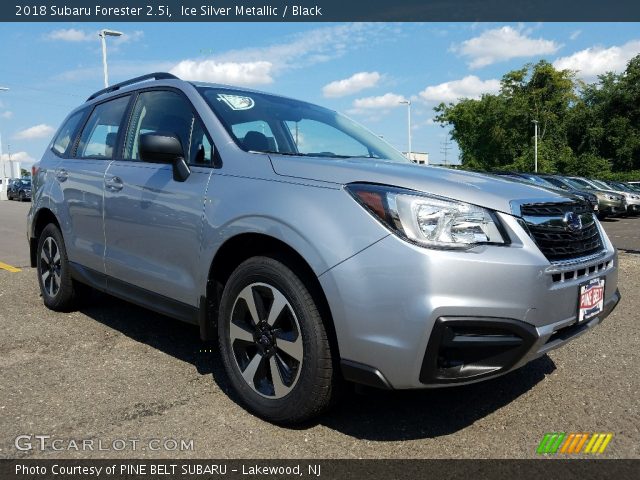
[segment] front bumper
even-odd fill
[[[608,216],[616,216],[624,214],[626,211],[626,206],[621,202],[599,201],[599,205],[598,214],[604,214]]]
[[[617,290],[605,305],[601,314],[582,323],[568,323],[563,321],[543,327],[535,328],[526,323],[508,319],[474,318],[448,318],[442,317],[437,320],[424,357],[420,377],[420,382],[431,386],[474,382],[506,373],[520,367],[552,350],[560,347],[599,324],[610,314],[620,301],[620,294]]]
[[[510,231],[520,230],[512,238],[522,239],[507,247],[485,246],[464,252],[427,249],[409,244],[392,234],[321,275],[319,279],[327,297],[333,318],[342,359],[353,365],[362,365],[383,379],[388,386],[396,389],[435,387],[453,383],[425,374],[436,325],[444,319],[472,319],[487,324],[498,319],[517,324],[530,332],[525,348],[507,362],[490,371],[486,370],[471,378],[457,379],[456,383],[469,383],[498,375],[519,367],[552,349],[560,346],[601,322],[619,301],[617,286],[617,259],[615,251],[602,231],[605,250],[600,254],[580,263],[550,264],[530,238],[521,230],[514,217],[504,216],[503,222]],[[576,329],[579,285],[596,277],[605,277],[605,312]]]
[[[634,203],[629,203],[627,206],[627,213],[630,214],[636,215],[640,213],[640,204]]]

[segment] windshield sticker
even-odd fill
[[[225,94],[218,94],[218,100],[224,102],[232,109],[237,111],[244,110],[248,110],[254,107],[255,103],[253,99],[249,97],[245,96],[241,96]]]

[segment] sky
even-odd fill
[[[552,23],[518,24],[477,23],[247,23],[109,23],[6,23],[0,25],[0,86],[10,90],[0,92],[0,130],[3,158],[19,160],[26,169],[41,156],[56,129],[70,110],[84,102],[90,94],[104,87],[99,29],[107,28],[125,32],[121,38],[108,38],[108,64],[111,84],[153,71],[168,71],[186,79],[245,86],[316,103],[347,114],[403,152],[408,148],[406,100],[412,101],[412,152],[428,152],[431,163],[444,163],[443,146],[449,137],[448,130],[433,121],[433,108],[441,102],[455,102],[462,98],[477,98],[484,93],[496,93],[502,74],[544,58],[559,68],[575,70],[578,77],[590,82],[606,71],[623,71],[629,59],[640,53],[640,23]],[[453,141],[447,155],[447,163],[457,163],[458,149]]]

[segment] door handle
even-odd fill
[[[121,178],[116,176],[107,179],[105,179],[105,186],[108,190],[116,192],[122,190],[123,186],[124,186],[123,182]]]
[[[67,170],[63,168],[60,168],[55,171],[55,177],[59,182],[63,182],[67,180],[69,175]]]

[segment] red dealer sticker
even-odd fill
[[[604,304],[604,300],[605,278],[598,278],[589,281],[589,282],[580,286],[579,291],[579,297],[578,320],[579,323],[591,318],[602,312]]]

